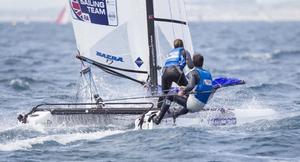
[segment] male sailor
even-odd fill
[[[200,54],[194,54],[193,59],[194,68],[188,75],[188,80],[189,78],[188,85],[185,87],[181,87],[181,89],[178,93],[178,95],[172,96],[167,96],[163,103],[162,108],[158,115],[153,117],[153,122],[157,124],[159,124],[168,110],[171,104],[171,102],[175,102],[183,106],[183,110],[182,108],[179,112],[177,112],[173,115],[175,118],[181,115],[185,114],[189,112],[197,112],[203,109],[205,105],[212,96],[215,90],[213,87],[212,82],[212,77],[209,71],[205,70],[202,68],[204,60],[203,56]],[[193,91],[194,89],[194,93],[188,94]]]
[[[177,83],[180,86],[185,86],[189,83],[188,82],[183,71],[186,65],[191,69],[194,67],[190,54],[187,50],[184,49],[184,45],[182,40],[181,39],[178,39],[174,40],[174,49],[171,50],[168,54],[166,58],[165,63],[163,68],[163,72],[161,81],[162,89],[163,94],[168,94],[173,82]],[[163,101],[164,97],[160,97],[158,101],[158,107],[160,108],[162,104],[162,99]]]

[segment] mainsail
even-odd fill
[[[156,87],[159,83],[159,79],[161,74],[160,69],[163,64],[164,56],[171,50],[174,39],[181,38],[184,42],[185,48],[193,53],[193,49],[190,34],[186,18],[184,3],[182,0],[170,1],[172,0],[69,0],[71,10],[73,27],[80,56],[78,58],[89,63],[97,66],[109,73],[129,79],[138,82],[142,84],[147,83],[152,87]]]

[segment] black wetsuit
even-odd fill
[[[164,94],[166,94],[168,93],[170,88],[171,88],[173,82],[177,83],[180,86],[185,86],[189,83],[188,82],[183,71],[179,67],[174,65],[175,66],[165,67],[163,68],[162,83],[161,82],[162,88],[162,90]],[[184,50],[183,55],[184,59],[185,58],[188,68],[192,69],[194,66],[192,62],[190,54],[188,51]]]
[[[165,67],[163,69],[163,73],[161,82],[163,95],[164,94],[168,94],[173,82],[174,82],[180,86],[185,86],[189,83],[188,82],[183,71],[178,67],[180,66],[175,66]],[[184,50],[183,55],[187,63],[188,68],[192,69],[194,66],[192,62],[191,57],[188,51]],[[160,97],[158,101],[158,103],[157,107],[159,108],[162,106],[162,102],[164,98],[165,97]]]
[[[162,105],[162,108],[158,116],[154,118],[153,122],[154,121],[158,125],[163,118],[165,114],[168,110],[171,104],[171,102],[175,102],[184,107],[179,111],[174,113],[176,114],[172,115],[176,118],[180,115],[186,114],[188,112],[187,105],[187,97],[179,96],[175,95],[177,96],[167,96]],[[194,89],[194,88],[198,83],[200,81],[200,77],[197,71],[196,70],[192,70],[188,75],[189,81],[187,85],[184,90],[183,90],[185,94],[187,94]]]
[[[177,66],[174,65],[163,69],[162,82],[162,90],[164,94],[167,94],[169,91],[171,87],[173,82],[174,82],[180,86],[185,86],[189,83],[188,82],[183,71]]]

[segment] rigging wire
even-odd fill
[[[190,49],[189,49],[191,53],[195,51],[193,49],[193,44],[191,38],[189,27],[188,17],[187,12],[186,4],[186,0],[183,0],[184,11],[186,24],[185,29],[186,27],[187,34],[187,36],[185,32],[184,34],[184,37],[187,43],[188,41],[189,43]]]
[[[185,35],[184,27],[185,29],[186,27],[187,24],[187,27],[188,25],[187,23],[186,25],[180,25],[181,26],[181,30],[184,42],[187,42]],[[180,18],[181,16],[184,17],[182,13],[182,7],[181,9],[180,5],[181,7],[180,3],[178,8],[179,8]],[[178,2],[181,3],[180,2],[184,4],[182,6],[184,6],[184,9],[186,9],[185,6],[185,2],[186,1],[182,0]],[[186,15],[185,16],[184,20],[187,22],[187,18]],[[179,1],[175,1],[177,2]],[[186,12],[184,13],[186,14]]]
[[[169,6],[169,8],[171,20],[173,20],[173,16],[171,4],[170,0],[168,0]],[[177,39],[176,38],[176,35],[175,30],[174,23],[172,23],[173,36],[173,40]]]
[[[109,67],[105,65],[103,65],[92,60],[90,60],[80,56],[77,57],[77,58],[83,61],[87,62],[92,65],[93,65],[110,74],[123,78],[128,79],[132,81],[136,82],[142,85],[145,85],[146,83],[146,82],[135,79],[134,78],[127,75],[121,73],[114,70],[112,69],[115,68],[117,70],[124,70],[122,71],[126,70],[126,72],[137,73],[142,73],[140,72],[135,71],[131,70],[123,69],[118,69],[115,67]]]
[[[160,95],[146,96],[138,96],[134,97],[122,98],[114,99],[104,100],[104,103],[107,102],[117,101],[128,100],[140,99],[155,98],[165,97],[172,96],[176,96],[179,94],[175,93],[173,94]],[[204,91],[200,93],[210,93],[215,92],[214,90],[212,91]],[[195,92],[189,92],[191,93],[186,93],[189,94],[195,94]]]
[[[92,88],[92,83],[91,85],[92,80],[91,76],[91,72],[89,70],[88,74],[89,80],[89,84],[88,82],[90,91],[90,96],[91,102],[93,102],[93,98],[92,95],[93,97]]]
[[[157,46],[156,44],[157,54],[159,54],[159,57],[160,59],[156,61],[160,61],[158,62],[162,65],[163,62],[165,58],[163,57],[164,55],[162,52],[161,48],[161,44],[159,43],[161,43],[160,39],[159,30],[160,29],[158,25],[156,24],[154,25],[158,26],[154,29],[156,29],[155,36],[156,34]],[[162,76],[162,68],[158,70],[159,74],[159,76]]]
[[[81,90],[80,84],[81,85],[80,81],[82,76],[81,77],[81,73],[78,78],[76,83],[77,89],[75,97],[75,102],[78,102],[79,98],[79,94]]]
[[[77,85],[78,86],[76,94],[76,102],[78,101],[79,97],[81,91],[85,89],[89,89],[90,99],[92,103],[94,98],[94,94],[96,95],[98,94],[98,90],[95,83],[93,75],[91,69],[91,63],[90,66],[86,66],[82,59],[81,61],[80,59],[81,63],[81,69],[80,74]],[[82,89],[81,87],[81,83],[78,82],[82,79],[80,78],[84,78],[83,83]],[[80,52],[78,49],[78,56],[80,56]]]

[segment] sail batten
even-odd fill
[[[172,19],[160,18],[154,18],[154,21],[159,21],[163,22],[176,23],[186,25],[187,23],[187,22],[179,20]]]

